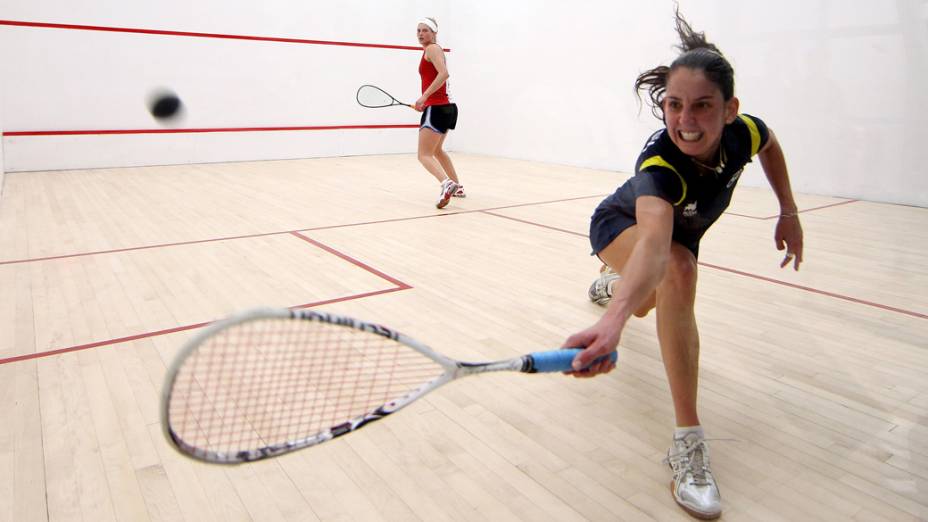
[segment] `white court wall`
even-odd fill
[[[440,19],[440,42],[453,50],[448,56],[453,96],[461,108],[460,124],[447,143],[452,150],[630,172],[646,136],[661,125],[631,92],[634,78],[642,71],[675,57],[672,0],[587,0],[569,3],[547,0],[401,2],[268,0],[260,3],[168,0],[152,4],[108,0],[44,1],[0,0],[1,19],[415,46],[415,19],[427,13]],[[762,117],[776,132],[785,149],[796,191],[928,206],[928,177],[921,162],[911,159],[928,118],[928,6],[924,0],[727,0],[680,0],[684,15],[722,49],[736,68],[736,89],[744,111]],[[358,48],[0,26],[0,53],[6,65],[0,106],[6,131],[158,128],[144,108],[144,96],[153,86],[171,86],[181,94],[189,108],[180,126],[199,128],[416,124],[417,114],[404,109],[366,110],[356,105],[353,92],[362,83],[379,83],[402,98],[418,95],[418,51]],[[39,137],[4,137],[6,170],[24,170],[414,152],[416,129]],[[742,184],[766,185],[758,165],[751,165]]]
[[[921,134],[928,124],[928,4],[922,0],[742,0],[680,0],[681,9],[686,18],[721,48],[736,69],[736,89],[743,111],[761,117],[775,131],[786,152],[795,191],[928,206],[928,171],[916,157]],[[676,57],[672,1],[643,0],[560,2],[546,0],[513,2],[474,0],[454,4],[450,15],[457,20],[455,90],[461,105],[461,122],[456,133],[456,150],[630,172],[647,135],[661,126],[645,106],[640,112],[632,84],[639,73]],[[758,164],[749,166],[741,184],[767,185]]]
[[[164,129],[146,112],[147,94],[156,87],[170,87],[182,97],[186,108],[182,119],[166,128],[195,128],[314,127],[418,124],[418,112],[398,107],[376,110],[362,108],[355,102],[355,90],[364,83],[379,84],[397,96],[413,101],[420,95],[417,68],[421,50],[307,44],[0,25],[0,52],[4,65],[4,88],[0,103],[6,131]],[[416,19],[425,14],[443,18],[442,4],[412,0],[383,3],[355,0],[332,2],[269,0],[258,2],[196,1],[127,2],[115,0],[54,0],[39,2],[0,0],[0,19],[32,22],[393,45],[416,47]],[[249,132],[35,136],[5,136],[7,170],[15,171],[348,155],[415,151],[416,128]]]

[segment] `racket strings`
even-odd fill
[[[367,85],[360,87],[357,93],[357,100],[360,105],[371,108],[386,107],[397,103],[393,97],[378,87]]]
[[[308,437],[361,416],[439,376],[444,371],[440,365],[411,348],[383,336],[347,327],[318,322],[270,319],[243,323],[218,333],[199,346],[178,373],[171,392],[170,423],[176,435],[187,444],[206,451],[233,452],[262,448]]]

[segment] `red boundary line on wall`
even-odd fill
[[[180,31],[70,24],[5,20],[0,20],[0,25],[23,27],[144,34],[154,35],[226,39],[319,45],[393,49],[421,51],[421,46],[410,46],[289,38]],[[104,130],[9,131],[0,133],[0,136],[51,136],[74,135],[113,135],[146,134],[209,133],[232,132],[298,131],[319,130],[372,129],[418,128],[418,125],[406,124],[404,125],[364,125],[265,127],[148,129]],[[444,52],[451,52],[451,48],[445,48]]]
[[[371,266],[297,232],[290,232],[290,234],[387,281],[395,285],[395,287],[308,303],[291,306],[290,309],[298,309],[307,308],[379,295],[410,289],[414,287],[371,267]],[[94,342],[63,348],[4,358],[0,360],[0,365],[21,361],[42,358],[72,352],[148,338],[195,329],[205,326],[211,322],[202,322],[194,324],[181,326],[101,341]],[[244,238],[261,236],[241,236]]]
[[[228,39],[254,41],[264,41],[284,43],[357,47],[370,48],[379,48],[422,51],[422,46],[411,46],[334,41],[259,36],[249,35],[238,35],[149,29],[85,25],[5,20],[0,20],[0,25],[42,28],[126,33],[170,36]],[[444,48],[446,53],[452,50]]]
[[[341,130],[415,128],[420,127],[415,124],[384,124],[382,125],[351,125],[317,126],[238,127],[222,128],[188,128],[166,129],[135,129],[113,130],[68,130],[46,131],[9,131],[1,133],[4,137],[11,136],[51,136],[74,135],[116,135],[139,134],[164,134],[197,133],[243,132],[294,131]]]

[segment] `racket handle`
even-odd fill
[[[541,372],[566,372],[573,371],[572,362],[576,355],[583,349],[575,348],[539,352],[533,352],[525,357],[529,359],[527,367],[522,370],[530,373]],[[603,356],[597,359],[594,363],[599,362],[607,358],[614,363],[617,361],[617,352],[614,351],[607,356]]]

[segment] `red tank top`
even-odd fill
[[[424,93],[435,79],[438,75],[438,71],[433,64],[425,59],[426,55],[424,51],[418,69],[421,79],[421,92]],[[446,105],[451,103],[447,91],[447,80],[437,90],[426,99],[425,106],[440,105]]]

